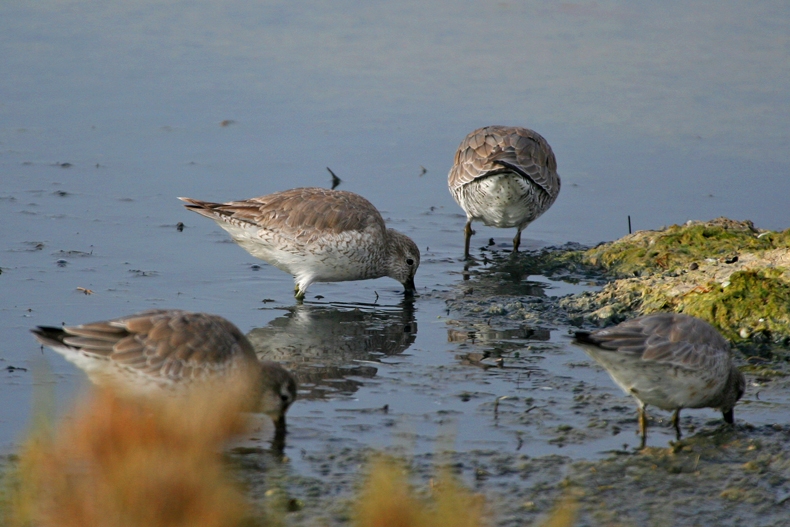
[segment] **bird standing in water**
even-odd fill
[[[560,183],[555,156],[547,141],[535,131],[520,127],[489,126],[472,131],[461,143],[455,155],[454,164],[448,175],[448,186],[453,197],[466,213],[464,257],[469,258],[470,239],[473,232],[471,225],[472,221],[482,221],[485,225],[503,228],[517,227],[517,232],[513,240],[513,250],[518,251],[521,239],[521,231],[546,211],[555,202],[560,190]]]
[[[317,188],[297,188],[246,200],[223,203],[215,203],[186,198],[178,198],[187,203],[186,208],[214,220],[219,226],[228,231],[236,243],[253,255],[294,276],[296,300],[303,301],[308,286],[314,282],[331,282],[370,279],[388,276],[402,283],[408,296],[415,293],[414,277],[420,262],[420,250],[409,237],[393,229],[388,229],[380,213],[366,198],[350,192]]]
[[[604,367],[617,385],[625,392],[637,400],[642,449],[645,445],[647,428],[646,406],[652,405],[662,409],[674,411],[672,423],[676,431],[676,437],[680,440],[679,414],[681,409],[710,407],[720,410],[726,423],[734,423],[733,408],[745,391],[745,378],[733,362],[728,341],[710,324],[696,317],[674,313],[657,313],[626,321],[618,325],[589,332],[576,332],[574,342]]]

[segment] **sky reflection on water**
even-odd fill
[[[548,139],[557,156],[563,189],[554,207],[523,233],[527,246],[610,240],[625,234],[629,214],[636,230],[724,215],[774,229],[788,228],[790,86],[790,6],[783,2],[577,2],[259,2],[251,0],[111,3],[44,1],[0,5],[0,212],[1,320],[3,364],[25,364],[35,345],[26,330],[33,324],[79,323],[160,305],[219,312],[246,330],[269,322],[246,303],[251,290],[257,303],[269,294],[262,282],[290,293],[290,278],[266,266],[252,278],[247,257],[210,222],[200,225],[182,210],[176,196],[225,201],[306,185],[329,186],[328,165],[344,180],[342,188],[363,194],[381,209],[390,225],[414,237],[427,256],[416,280],[423,287],[448,287],[458,280],[455,258],[462,252],[463,215],[446,190],[446,178],[457,143],[472,129],[491,123],[533,127]],[[0,422],[0,445],[6,445],[22,430],[32,379],[18,372],[0,386],[0,395],[17,402]],[[420,321],[419,348],[428,349],[446,333]],[[396,286],[356,285],[348,301],[369,301],[375,288],[395,291]],[[479,227],[476,240],[511,239],[513,232]],[[67,268],[54,267],[60,250],[90,253],[91,257],[72,257]],[[78,284],[100,292],[88,301],[73,292]],[[341,283],[320,290],[332,294],[348,289]],[[183,234],[169,229],[179,220],[188,224]],[[65,365],[54,364],[56,375],[69,376]],[[417,310],[417,319],[439,309]],[[141,279],[133,270],[155,272]],[[289,306],[287,294],[275,300]]]

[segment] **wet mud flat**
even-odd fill
[[[455,365],[410,376],[416,390],[450,391],[473,372],[488,371],[510,381],[511,393],[465,393],[469,412],[489,417],[491,445],[454,447],[452,433],[431,452],[418,451],[398,426],[394,415],[377,424],[407,438],[383,449],[405,460],[416,488],[428,488],[439,466],[449,466],[468,486],[486,497],[492,526],[537,525],[560,499],[570,497],[579,507],[576,525],[786,525],[790,504],[790,426],[786,421],[789,388],[787,340],[781,325],[785,270],[786,233],[764,233],[749,223],[720,219],[634,234],[624,240],[590,249],[573,245],[512,255],[495,247],[482,251],[453,288],[424,295],[445,302],[448,342],[455,347]],[[747,393],[736,408],[736,426],[724,426],[719,413],[690,410],[681,413],[682,440],[672,438],[668,413],[649,409],[648,447],[636,450],[636,405],[607,379],[593,362],[567,353],[573,331],[615,323],[646,312],[683,308],[688,305],[701,306],[722,317],[708,317],[734,343],[736,361],[747,376]],[[319,449],[298,451],[299,460],[278,457],[258,449],[237,450],[227,454],[238,476],[263,509],[289,510],[282,518],[287,525],[349,525],[355,500],[369,456],[382,449],[355,442],[327,439]],[[736,283],[738,272],[757,276],[762,311],[729,309],[733,299],[721,293]],[[642,264],[630,262],[626,271],[601,263],[602,254],[625,240],[628,256],[635,245],[643,245]],[[667,234],[682,240],[678,257],[655,240]],[[576,291],[570,294],[552,294],[552,280],[559,280],[559,292]],[[703,239],[704,246],[693,247],[690,238]],[[739,295],[755,292],[754,283]],[[294,462],[310,470],[292,470]]]
[[[790,495],[790,427],[777,425],[758,427],[740,425],[723,431],[712,425],[704,431],[668,447],[649,447],[641,452],[614,452],[593,462],[560,455],[533,456],[489,449],[416,455],[397,449],[390,452],[404,459],[417,491],[429,488],[439,466],[449,467],[469,488],[485,496],[491,525],[512,526],[539,525],[560,499],[569,499],[579,507],[575,525],[729,525],[785,526]],[[254,504],[252,525],[351,525],[355,502],[369,461],[376,452],[369,448],[357,448],[335,444],[320,452],[303,454],[303,461],[309,463],[321,476],[305,476],[292,469],[290,461],[259,449],[226,453],[228,464]],[[17,466],[18,458],[9,456],[0,461],[0,482],[7,493],[7,474]]]
[[[782,294],[781,233],[766,234],[750,225],[721,222],[637,233],[630,238],[588,249],[574,244],[511,255],[505,247],[491,246],[478,251],[473,262],[457,266],[452,284],[423,292],[415,305],[356,307],[308,304],[286,308],[265,327],[253,329],[248,335],[261,357],[282,361],[300,379],[302,399],[292,409],[285,453],[271,452],[261,440],[225,453],[233,473],[257,508],[253,524],[306,526],[349,525],[370,456],[383,451],[403,459],[417,492],[428,492],[440,467],[449,467],[465,485],[486,498],[492,526],[538,525],[559,501],[568,497],[579,506],[576,525],[785,525],[790,499],[790,429],[785,418],[790,409],[787,352],[779,324],[769,325],[781,312],[752,319],[733,319],[732,331],[736,360],[747,377],[747,393],[735,409],[735,427],[726,427],[716,412],[691,410],[681,413],[682,440],[675,443],[667,412],[649,411],[648,448],[638,452],[636,405],[613,384],[604,371],[570,342],[573,331],[617,322],[652,309],[674,309],[671,303],[644,302],[658,297],[658,282],[671,291],[683,290],[725,304],[735,272],[763,273],[762,290]],[[689,259],[676,264],[653,249],[638,268],[618,271],[599,262],[623,241],[629,255],[631,246],[662,247],[661,236],[679,236]],[[720,238],[726,245],[705,245],[692,252],[684,228],[693,228],[706,243]],[[1,474],[16,465],[13,456],[2,461]],[[444,339],[429,338],[425,347],[419,340],[434,331]],[[768,253],[767,272],[757,264]],[[418,333],[415,310],[422,310]],[[746,250],[754,237],[760,246]],[[764,300],[762,304],[780,306],[781,302]]]
[[[790,492],[790,427],[777,425],[757,428],[743,425],[726,431],[713,428],[669,447],[650,447],[639,453],[613,453],[597,461],[576,460],[568,456],[552,455],[535,457],[491,450],[415,455],[403,454],[416,487],[427,488],[437,472],[437,465],[450,466],[472,490],[485,495],[492,525],[509,526],[538,525],[561,499],[569,497],[578,505],[577,525],[733,525],[778,526],[786,524]],[[272,509],[289,511],[284,517],[286,525],[348,525],[352,520],[353,502],[373,450],[338,447],[308,455],[307,460],[326,475],[320,478],[299,476],[271,456],[234,453],[229,455],[240,479],[265,513],[273,517]]]

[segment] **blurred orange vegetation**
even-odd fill
[[[410,484],[407,470],[395,459],[383,455],[374,457],[370,463],[368,476],[355,503],[354,527],[483,527],[493,524],[487,511],[484,497],[469,490],[447,469],[441,469],[428,497],[420,497]],[[545,527],[572,527],[576,521],[577,503],[571,498],[563,498],[541,525]]]
[[[22,446],[16,471],[4,479],[8,480],[4,524],[10,527],[161,527],[222,527],[281,524],[280,518],[257,517],[248,499],[232,480],[222,458],[222,447],[229,439],[244,430],[249,419],[241,412],[249,408],[246,385],[239,383],[218,391],[193,390],[188,396],[148,399],[122,397],[107,389],[94,391],[79,402],[73,414],[60,422],[56,428],[41,425]],[[381,455],[371,459],[365,481],[353,505],[354,527],[482,527],[490,524],[484,496],[472,493],[447,469],[442,469],[427,493],[417,493],[409,483],[409,473],[393,458]],[[543,525],[547,527],[571,527],[575,519],[575,504],[562,502]]]
[[[236,401],[244,399],[234,390],[227,390],[209,396],[199,390],[189,396],[169,399],[133,399],[120,397],[107,390],[96,391],[79,405],[73,416],[63,421],[56,430],[36,430],[22,447],[15,482],[11,488],[8,524],[13,527],[34,526],[82,527],[89,526],[125,527],[140,526],[190,526],[199,527],[240,525],[248,516],[250,508],[242,492],[232,483],[222,462],[221,451],[224,442],[243,429],[245,420]]]
[[[483,496],[473,494],[468,490],[447,470],[443,470],[431,490],[430,498],[417,497],[414,490],[409,483],[407,471],[391,457],[379,456],[371,462],[369,474],[356,503],[355,509],[355,527],[432,527],[441,526],[466,527],[480,527],[488,525],[484,512],[485,502]]]
[[[567,496],[559,500],[554,509],[544,523],[541,524],[541,527],[572,527],[575,523],[578,512],[578,504],[576,500],[569,496]]]

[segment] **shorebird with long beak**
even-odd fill
[[[372,279],[388,276],[403,284],[407,296],[415,293],[414,277],[420,262],[420,250],[409,237],[393,229],[388,229],[380,213],[366,198],[350,192],[317,188],[297,188],[260,197],[224,203],[214,203],[182,197],[186,208],[213,220],[230,234],[234,241],[251,254],[294,276],[295,284],[294,296],[300,301],[304,299],[308,286],[314,282],[333,282]]]
[[[195,384],[218,381],[242,381],[250,383],[250,410],[270,415],[275,425],[275,441],[282,441],[286,432],[285,414],[297,395],[297,385],[290,373],[277,363],[269,361],[259,361],[251,344],[235,325],[223,318],[215,315],[174,310],[153,310],[110,320],[60,328],[41,326],[31,330],[40,342],[56,351],[85,371],[93,383],[136,395],[155,395],[184,389]]]

